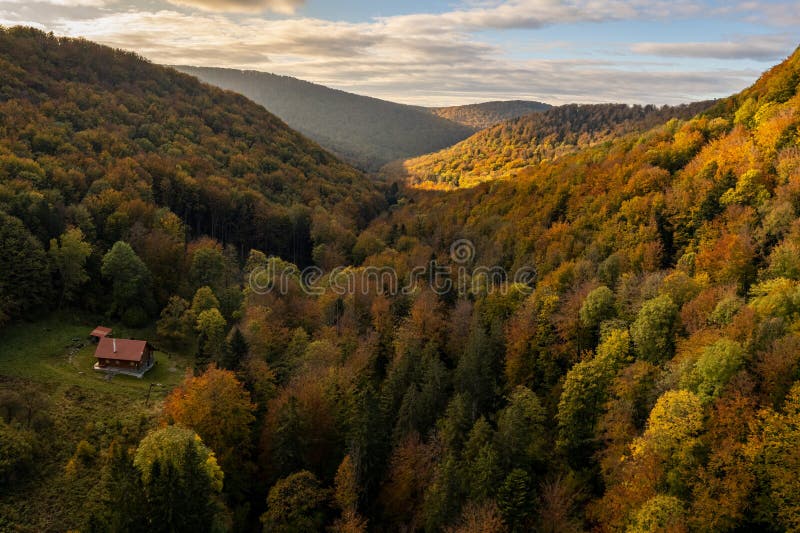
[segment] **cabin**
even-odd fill
[[[126,339],[119,339],[108,337],[101,337],[95,352],[96,362],[94,366],[94,370],[130,375],[141,378],[154,364],[153,348],[147,341]]]
[[[107,327],[101,326],[97,326],[90,334],[90,336],[94,342],[99,342],[103,338],[111,335],[112,329]]]

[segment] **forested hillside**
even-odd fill
[[[390,165],[391,174],[409,179],[411,184],[446,188],[470,187],[487,180],[514,177],[530,171],[543,160],[553,158],[635,131],[645,131],[672,118],[687,119],[708,108],[712,102],[700,102],[676,107],[664,107],[617,104],[580,105],[574,104],[560,106],[507,121],[480,132],[453,146],[440,151]]]
[[[178,66],[178,70],[196,76],[203,81],[244,95],[263,106],[282,119],[289,125],[345,159],[366,170],[376,170],[390,161],[416,156],[449,146],[471,135],[476,129],[437,116],[424,109],[345,92],[289,77],[260,72],[228,69]]]
[[[47,301],[47,288],[23,279],[49,275],[47,265],[38,262],[49,242],[71,228],[79,229],[97,259],[118,240],[130,241],[148,266],[163,269],[162,260],[182,258],[185,242],[204,234],[230,247],[235,257],[256,248],[305,264],[311,263],[314,246],[323,246],[332,233],[318,228],[333,225],[352,231],[363,225],[384,206],[383,197],[362,174],[286,127],[280,120],[241,96],[204,86],[189,76],[145,62],[141,58],[79,40],[59,39],[31,30],[13,29],[0,32],[0,125],[0,208],[6,221],[4,230],[15,234],[19,243],[30,242],[31,263],[25,272],[16,272],[19,280],[3,286],[0,316],[10,317]],[[99,262],[92,261],[93,277],[99,277]],[[161,256],[174,247],[178,257]],[[11,226],[24,225],[24,230],[9,230]],[[1,261],[13,261],[5,252]],[[16,269],[4,262],[4,271]],[[95,296],[104,289],[96,284]]]
[[[796,445],[800,408],[800,308],[797,304],[800,288],[800,48],[789,60],[764,75],[754,86],[690,120],[673,120],[643,133],[633,133],[539,164],[526,176],[447,193],[418,191],[404,208],[373,224],[358,240],[386,243],[386,247],[364,262],[410,268],[433,256],[454,266],[502,266],[509,274],[534,265],[538,274],[535,287],[518,286],[504,295],[479,291],[464,298],[438,298],[422,290],[397,330],[382,392],[392,430],[390,464],[378,502],[396,528],[410,524],[431,531],[452,523],[458,531],[792,531],[798,529],[800,487]],[[475,254],[448,254],[448,244],[471,240]]]
[[[748,89],[694,115],[671,119],[676,110],[633,110],[643,122],[630,130],[614,107],[595,107],[597,127],[579,122],[551,130],[574,146],[558,156],[536,157],[517,177],[450,191],[392,187],[382,197],[362,176],[291,132],[258,106],[127,54],[30,30],[0,32],[3,73],[0,109],[0,296],[6,320],[0,339],[0,529],[23,531],[326,531],[577,532],[795,531],[800,520],[800,49]],[[164,362],[151,382],[92,380],[80,356],[60,353],[81,328],[61,325],[84,313],[149,330]],[[312,268],[300,273],[292,225],[264,224],[258,209],[297,212],[307,221]],[[220,226],[208,220],[240,191],[264,203]],[[195,208],[183,211],[186,181],[196,186]],[[59,306],[65,311],[26,324],[23,317]],[[175,361],[187,361],[192,371],[181,378]],[[663,112],[662,123],[647,127],[647,118]]]
[[[446,119],[480,130],[488,128],[506,120],[517,118],[525,115],[550,109],[552,106],[541,102],[518,100],[510,101],[495,101],[457,106],[429,108],[431,112]]]

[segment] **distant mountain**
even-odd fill
[[[713,102],[701,102],[686,105],[661,107],[619,104],[565,105],[504,122],[482,131],[455,145],[434,153],[391,164],[385,168],[389,173],[406,179],[413,184],[448,188],[473,186],[487,180],[517,176],[521,172],[536,166],[543,160],[561,156],[574,151],[628,133],[646,130],[674,118],[687,119],[709,108]]]
[[[474,133],[475,129],[443,118],[423,108],[400,104],[341,91],[290,77],[261,72],[218,68],[175,66],[178,70],[197,77],[204,82],[237,92],[262,105],[289,125],[350,162],[366,170],[375,170],[390,161],[412,157],[450,146]]]
[[[528,114],[547,110],[553,107],[548,104],[535,101],[513,100],[511,101],[495,101],[458,106],[429,108],[431,112],[439,116],[460,124],[474,128],[478,130],[488,128],[506,120],[517,118]]]

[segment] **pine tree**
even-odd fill
[[[519,469],[513,469],[497,491],[497,503],[506,525],[511,533],[528,531],[527,523],[530,517],[532,509],[531,479],[526,471]]]
[[[493,355],[489,338],[480,324],[476,322],[473,324],[466,350],[460,359],[455,372],[455,385],[457,391],[464,394],[469,399],[473,418],[484,412],[489,408],[494,397],[496,382],[496,378],[492,363]]]
[[[130,454],[122,443],[113,442],[109,450],[109,461],[107,467],[107,477],[105,493],[108,495],[105,501],[108,516],[106,525],[107,530],[127,533],[144,532],[148,530],[147,524],[144,518],[147,508],[144,496],[141,474],[135,467]]]
[[[207,347],[208,341],[205,333],[201,331],[198,335],[197,344],[194,361],[194,371],[195,375],[200,375],[207,369],[212,360],[211,354],[209,352]]]
[[[8,320],[24,316],[45,302],[51,291],[51,283],[46,255],[39,241],[28,231],[20,220],[0,211],[0,325]]]
[[[222,361],[222,367],[229,370],[238,370],[243,359],[247,356],[249,349],[247,342],[244,336],[241,332],[239,328],[234,328],[226,343]]]

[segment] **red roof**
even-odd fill
[[[102,337],[99,342],[94,356],[99,359],[110,359],[130,361],[141,361],[148,343],[142,340],[117,339],[106,337]]]
[[[111,330],[113,329],[102,326],[98,326],[91,332],[90,336],[100,338],[102,338],[108,335],[113,331]]]

